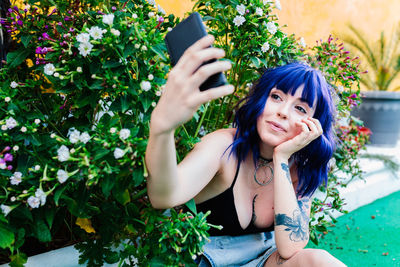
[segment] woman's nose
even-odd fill
[[[283,105],[279,110],[278,108],[277,115],[280,117],[284,119],[287,119],[288,115],[288,107],[285,105]]]

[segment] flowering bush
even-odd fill
[[[14,45],[7,55],[7,62],[0,71],[0,192],[0,253],[2,261],[11,260],[15,266],[24,265],[29,243],[37,240],[51,247],[57,246],[56,239],[61,239],[63,244],[80,242],[75,246],[81,251],[80,262],[95,266],[119,261],[123,265],[191,265],[208,236],[207,231],[211,226],[206,221],[206,214],[196,214],[192,201],[187,204],[192,213],[173,209],[165,213],[151,208],[146,195],[145,179],[147,175],[144,160],[150,114],[160,95],[170,67],[163,39],[167,31],[178,22],[172,15],[166,17],[154,1],[101,2],[92,0],[71,3],[60,1],[43,2],[20,9],[13,7],[1,21],[2,28],[12,35]],[[184,157],[202,135],[221,127],[230,126],[233,107],[264,68],[280,65],[295,60],[307,61],[323,71],[336,91],[338,110],[338,121],[347,121],[338,130],[339,145],[327,195],[334,198],[333,205],[320,200],[314,203],[314,214],[329,204],[333,210],[341,210],[343,205],[334,187],[341,183],[334,170],[353,172],[354,159],[366,140],[355,120],[348,121],[350,107],[359,103],[358,90],[351,90],[353,83],[358,84],[359,71],[355,64],[331,39],[307,51],[304,39],[283,33],[273,9],[281,9],[279,1],[258,0],[240,1],[198,0],[194,7],[204,18],[211,34],[216,35],[216,46],[223,48],[234,67],[227,74],[228,81],[237,88],[234,94],[201,106],[191,121],[176,130],[178,160]],[[317,237],[315,230],[324,231],[327,222],[321,216],[317,224],[312,220],[314,241]],[[349,133],[345,138],[340,134]]]

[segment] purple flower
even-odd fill
[[[8,11],[10,13],[14,12],[13,11],[13,9],[9,8]]]
[[[14,6],[14,10],[16,11],[20,11],[19,10],[17,6]]]
[[[23,26],[23,21],[22,20],[18,20],[17,24],[20,26]]]
[[[70,28],[69,31],[70,32],[74,32],[76,30],[74,28]]]
[[[162,23],[163,21],[164,23],[164,18],[160,16],[158,19],[158,22]]]
[[[7,152],[4,156],[4,160],[6,161],[10,161],[9,162],[13,160],[13,158],[12,154],[8,153]]]
[[[63,25],[62,22],[58,22],[57,25],[62,26]]]
[[[50,35],[49,37],[48,32],[47,34],[46,32],[42,34],[42,37],[46,40],[50,39]]]
[[[7,162],[2,158],[0,158],[0,164],[5,164]]]
[[[114,5],[112,8],[113,11],[116,11],[117,9]]]
[[[35,51],[36,54],[42,54],[42,48],[41,47],[37,47]]]
[[[13,168],[13,166],[12,165],[8,165],[7,168],[8,170],[12,170]]]
[[[46,25],[44,27],[45,29],[49,29],[47,28],[50,26]]]

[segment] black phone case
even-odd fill
[[[169,32],[167,34],[165,38],[165,42],[170,56],[172,66],[175,66],[180,58],[183,54],[186,49],[188,48],[198,40],[207,35],[206,29],[202,21],[200,14],[194,11],[189,17],[178,24]],[[223,85],[227,83],[226,78],[222,72],[211,76],[200,86],[200,90],[203,91],[211,88],[216,87]],[[202,65],[210,63],[216,61],[215,59],[204,63]]]

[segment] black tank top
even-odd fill
[[[238,164],[233,182],[231,186],[226,190],[220,194],[210,199],[196,205],[197,211],[205,213],[209,210],[212,212],[208,215],[207,220],[210,224],[218,225],[222,225],[224,229],[220,230],[212,228],[208,231],[211,236],[217,236],[226,235],[235,236],[263,232],[269,232],[274,230],[274,224],[267,228],[259,228],[255,226],[253,221],[251,221],[247,228],[243,229],[240,224],[236,210],[234,200],[233,188],[235,184],[238,175],[240,164]]]

